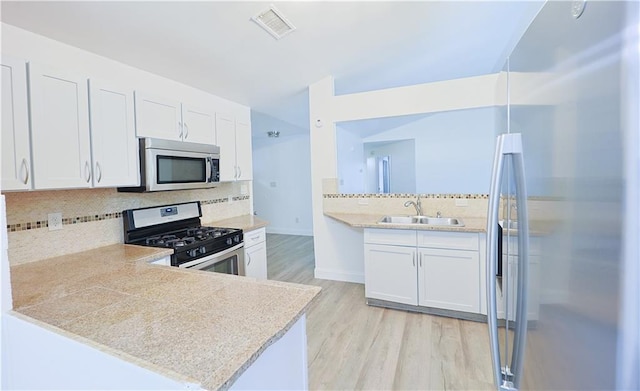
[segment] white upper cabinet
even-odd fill
[[[164,98],[152,97],[136,91],[135,96],[136,124],[136,133],[138,137],[147,137],[207,144],[214,144],[216,139],[215,120],[215,114],[211,111]]]
[[[236,145],[236,152],[237,180],[252,180],[252,152],[251,129],[251,123],[241,121],[237,120],[235,129]]]
[[[136,90],[135,95],[136,125],[136,133],[138,137],[148,137],[181,141],[183,137],[183,133],[181,115],[181,106],[180,102],[168,99],[148,96]]]
[[[93,187],[101,187],[134,186],[139,184],[139,164],[137,139],[135,134],[133,90],[93,79],[89,81],[91,137],[91,146],[93,165]]]
[[[220,148],[220,175],[221,181],[252,180],[252,155],[251,132],[251,126],[249,122],[236,121],[233,116],[219,113],[216,113],[216,143]]]
[[[216,143],[220,148],[220,181],[232,181],[236,179],[237,171],[236,165],[235,128],[235,122],[233,117],[218,113],[216,113]]]
[[[29,133],[26,64],[24,60],[19,60],[2,56],[2,104],[1,153],[1,187],[2,191],[13,190],[26,190],[31,189],[31,165]]]
[[[183,137],[183,141],[208,144],[215,144],[216,135],[215,132],[215,114],[214,114],[207,110],[195,107],[190,105],[182,104]]]
[[[31,125],[34,189],[86,188],[91,186],[91,169],[87,79],[79,75],[61,71],[39,64],[29,63],[31,110]]]

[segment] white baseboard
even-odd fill
[[[266,228],[266,232],[268,233],[277,234],[292,235],[309,236],[313,236],[313,232],[312,229],[298,229],[282,228],[267,226]]]
[[[322,279],[338,281],[357,283],[364,283],[364,273],[357,273],[347,272],[340,270],[323,269],[315,268],[314,273],[315,278]]]

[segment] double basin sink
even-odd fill
[[[458,218],[437,217],[419,216],[385,216],[378,221],[379,224],[391,224],[414,225],[448,226],[459,227],[464,227],[464,224],[462,220]]]

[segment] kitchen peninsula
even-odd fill
[[[230,389],[255,388],[258,383],[268,385],[276,377],[282,386],[307,388],[305,313],[310,303],[320,293],[320,288],[286,283],[154,265],[148,263],[169,254],[171,250],[117,244],[74,254],[13,266],[11,272],[14,316],[152,372],[171,381],[174,389]],[[58,351],[54,353],[64,363],[66,352]],[[271,354],[270,359],[260,361],[263,355]],[[286,366],[281,373],[274,365]],[[88,376],[78,372],[77,377]]]

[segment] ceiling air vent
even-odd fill
[[[285,18],[281,12],[271,5],[270,8],[251,18],[255,22],[273,36],[274,38],[279,39],[295,30],[295,26]]]

